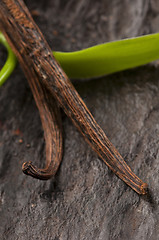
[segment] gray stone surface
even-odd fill
[[[21,173],[21,166],[24,161],[31,160],[39,166],[44,165],[45,153],[45,144],[39,115],[26,79],[19,66],[16,69],[10,78],[0,90],[0,231],[1,239],[14,240],[20,239],[69,240],[136,240],[159,239],[159,102],[159,68],[155,65],[149,65],[98,79],[83,81],[72,81],[97,121],[133,170],[140,178],[149,184],[150,192],[149,197],[141,197],[133,191],[112,173],[90,148],[68,118],[62,112],[64,139],[64,152],[62,164],[55,178],[49,181],[42,181],[33,179]],[[159,31],[159,5],[157,0],[100,0],[77,0],[54,0],[36,1],[26,0],[26,4],[34,14],[34,18],[44,34],[52,49],[69,51],[84,48],[102,42]],[[1,65],[5,54],[2,50]]]

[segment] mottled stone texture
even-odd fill
[[[98,79],[83,81],[73,81],[76,88],[100,125],[136,174],[143,180],[148,183],[151,192],[149,197],[141,197],[133,191],[114,175],[89,147],[68,118],[63,114],[64,154],[61,166],[55,178],[45,182],[28,177],[21,172],[21,166],[24,161],[31,160],[39,166],[44,165],[45,153],[45,144],[39,115],[26,79],[19,66],[16,69],[5,85],[0,90],[0,233],[1,239],[16,239],[72,240],[136,240],[159,239],[159,121],[159,69],[156,65],[149,65]],[[34,15],[35,20],[44,34],[52,49],[69,51],[84,48],[98,43],[155,32],[159,32],[159,5],[158,0],[77,0],[47,0],[35,1],[27,0],[25,2]],[[4,59],[5,51],[1,49],[0,60]]]

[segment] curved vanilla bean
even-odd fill
[[[46,144],[46,165],[44,169],[40,169],[32,164],[32,162],[25,162],[22,167],[23,172],[26,174],[38,179],[45,180],[49,179],[53,176],[54,176],[57,171],[61,161],[62,157],[62,143],[63,145],[62,136],[62,126],[61,121],[60,110],[54,98],[50,95],[49,91],[39,84],[33,73],[33,75],[30,84],[32,91],[33,91],[34,97],[38,106],[43,127]]]
[[[37,81],[39,81],[40,85],[48,89],[51,94],[55,97],[65,112],[72,120],[75,125],[79,130],[90,145],[104,161],[113,172],[133,189],[140,194],[145,194],[147,189],[147,184],[138,178],[130,169],[116,149],[108,139],[103,131],[96,122],[84,103],[66,75],[52,55],[52,52],[39,29],[34,22],[28,10],[22,1],[18,0],[0,0],[0,26],[3,30],[10,44],[18,58],[20,63],[29,81],[33,81],[29,77],[29,72],[32,71],[37,77]]]
[[[54,176],[57,171],[59,166],[62,159],[62,149],[63,145],[62,132],[62,125],[60,113],[60,110],[55,99],[51,95],[47,88],[39,81],[39,77],[35,70],[30,61],[26,64],[25,60],[22,65],[25,69],[29,83],[31,88],[37,105],[39,110],[42,123],[44,131],[44,135],[46,143],[46,164],[44,169],[40,169],[32,164],[32,162],[25,162],[22,167],[24,173],[38,179],[45,180],[49,179]],[[11,36],[16,40],[14,32]],[[11,0],[10,2],[9,1],[6,3],[11,4]],[[17,16],[21,18],[21,15]],[[24,51],[21,48],[20,51]],[[14,4],[13,8],[16,6]]]

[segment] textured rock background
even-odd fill
[[[1,239],[14,239],[75,240],[118,240],[123,239],[136,240],[159,239],[159,102],[159,70],[157,62],[155,65],[149,65],[98,79],[86,81],[73,81],[76,88],[100,125],[136,174],[143,180],[148,183],[151,193],[149,197],[140,197],[112,173],[90,148],[68,118],[63,113],[64,152],[62,164],[55,178],[45,182],[25,176],[21,171],[21,166],[24,161],[31,160],[39,166],[44,163],[45,153],[45,144],[39,115],[26,79],[19,66],[7,82],[0,90],[0,231]],[[34,15],[34,19],[44,34],[52,49],[69,51],[84,48],[95,44],[159,31],[159,5],[158,0],[77,0],[41,0],[36,1],[26,0],[26,4]],[[5,51],[1,49],[0,61],[5,58]]]

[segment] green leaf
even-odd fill
[[[85,49],[80,51],[67,53],[59,52],[54,52],[54,55],[70,78],[88,78],[97,77],[101,76],[132,68],[146,64],[159,58],[159,33],[155,34],[152,34],[134,38],[121,40],[102,44]]]
[[[70,78],[92,78],[101,76],[132,68],[146,64],[159,58],[159,33],[138,37],[111,42],[110,42],[94,46],[89,48],[74,52],[53,52],[54,56],[60,64],[66,73]],[[0,33],[0,42],[6,47],[8,52],[8,56],[7,60],[5,64],[0,72],[0,87],[10,75],[14,69],[16,65],[16,58],[14,54],[8,44],[2,33]]]

